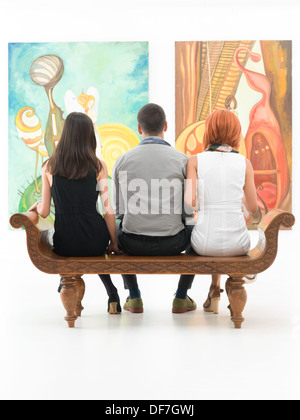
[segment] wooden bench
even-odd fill
[[[225,274],[229,276],[226,285],[226,290],[230,303],[229,307],[235,328],[241,328],[244,321],[243,313],[247,300],[247,295],[244,285],[243,275],[260,273],[268,269],[274,261],[277,255],[279,230],[281,226],[288,229],[294,225],[295,219],[292,214],[279,210],[273,210],[266,215],[258,226],[259,234],[259,241],[256,247],[245,256],[237,257],[205,257],[183,254],[179,256],[167,257],[139,257],[123,255],[119,256],[115,255],[98,257],[70,258],[58,256],[52,249],[52,243],[53,225],[47,220],[40,218],[35,212],[14,214],[10,219],[11,226],[17,229],[24,227],[26,231],[28,252],[32,262],[40,271],[51,274],[59,274],[61,278],[62,289],[61,298],[67,314],[65,318],[70,328],[74,328],[76,319],[81,316],[83,299],[85,291],[85,284],[81,276],[85,274],[192,274],[200,275],[217,274]]]

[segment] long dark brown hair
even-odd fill
[[[96,148],[97,144],[96,139],[93,122],[87,115],[79,112],[73,112],[66,117],[61,138],[53,154],[48,161],[49,172],[53,175],[57,175],[71,179],[77,180],[85,178],[89,172],[95,172],[97,176],[101,170],[101,164],[96,155]]]

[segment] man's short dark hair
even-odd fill
[[[145,134],[152,135],[156,135],[162,133],[165,127],[166,120],[166,116],[164,110],[158,104],[149,103],[141,108],[138,114],[137,119],[140,126],[142,130]]]

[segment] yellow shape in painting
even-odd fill
[[[185,129],[183,131],[178,137],[176,141],[176,149],[189,156],[195,155],[203,151],[203,140],[205,129],[205,121],[199,121],[192,124]],[[240,146],[239,153],[246,157],[246,150],[244,138],[242,136]]]
[[[38,147],[38,151],[41,157],[44,158],[49,156],[45,144],[43,140],[42,139]],[[43,139],[45,135],[45,132],[43,129]]]
[[[41,128],[41,123],[39,119],[35,113],[35,111],[32,107],[28,107],[26,106],[19,110],[15,119],[15,123],[18,129],[23,132],[26,133],[33,133],[38,132]]]
[[[139,137],[128,127],[124,125],[120,124],[104,124],[97,127],[99,135],[101,140],[102,150],[101,156],[107,165],[109,175],[111,178],[114,165],[119,156],[137,146],[140,142]]]
[[[202,152],[202,145],[203,137],[205,129],[205,121],[199,122],[199,121],[192,124],[185,129],[183,131],[178,137],[176,141],[176,149],[189,156]]]
[[[243,155],[245,157],[247,157],[247,153],[245,143],[244,138],[242,135],[240,146],[239,153]]]
[[[43,135],[41,127],[41,123],[33,108],[29,107],[22,107],[17,114],[15,120],[17,131],[19,138],[22,139],[26,146],[33,150],[37,150],[38,147],[43,137]]]

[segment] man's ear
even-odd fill
[[[164,132],[166,132],[168,128],[168,123],[167,122],[165,123]]]
[[[142,130],[139,124],[138,125],[138,132],[141,136],[142,134]]]

